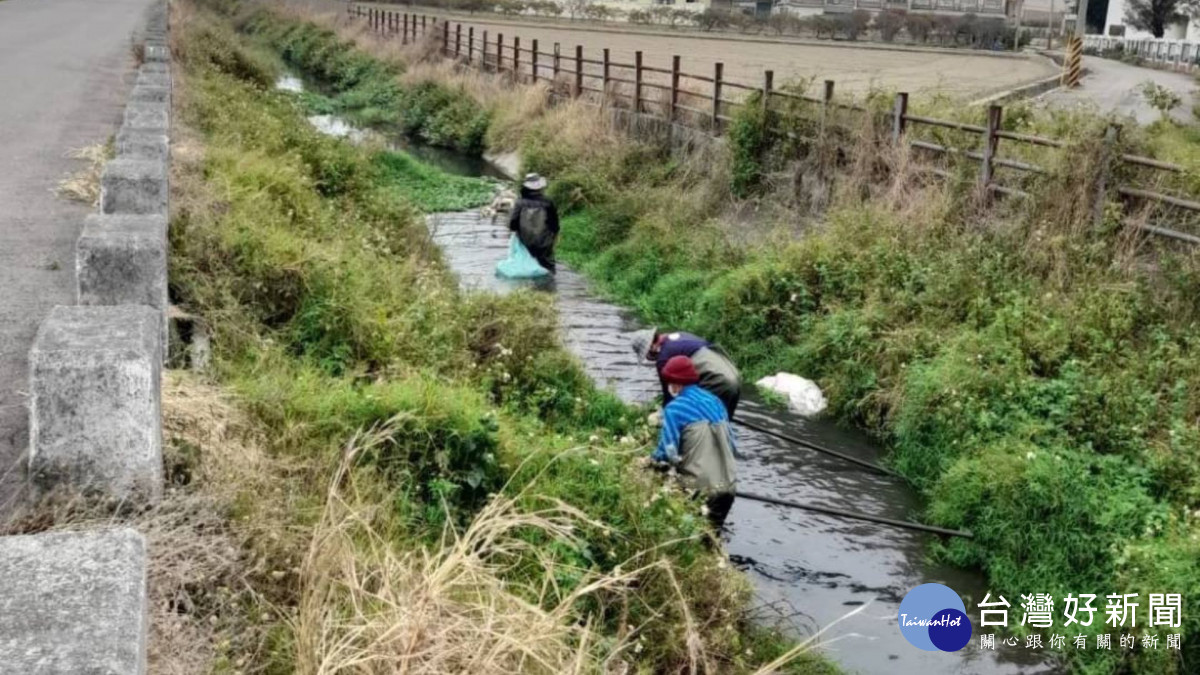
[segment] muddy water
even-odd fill
[[[980,651],[977,638],[957,653],[923,652],[903,639],[897,625],[899,602],[912,587],[932,581],[945,584],[963,596],[973,621],[979,617],[974,605],[986,590],[979,574],[929,563],[927,552],[932,535],[863,522],[831,517],[739,499],[731,511],[726,545],[732,560],[747,571],[758,590],[763,621],[782,622],[801,635],[812,634],[864,604],[864,611],[832,627],[821,636],[824,652],[849,672],[922,675],[1047,673],[1058,672],[1053,664],[1020,647]],[[653,368],[635,363],[627,335],[640,327],[628,313],[593,294],[584,278],[561,264],[555,279],[535,282],[506,281],[494,276],[495,263],[507,255],[508,233],[502,221],[494,222],[474,212],[435,214],[426,219],[432,235],[465,288],[505,293],[529,285],[554,295],[567,347],[581,359],[592,379],[634,404],[649,401],[659,392]],[[737,428],[739,487],[747,491],[828,507],[904,519],[916,519],[921,507],[915,495],[899,480],[864,471],[846,463],[745,428]],[[879,461],[879,450],[865,437],[819,420],[808,420],[766,407],[751,397],[739,407],[739,418],[872,462]],[[448,171],[465,175],[501,175],[499,170],[440,151],[427,151],[421,157]],[[315,117],[309,119],[318,129],[354,140],[359,132],[336,118]]]

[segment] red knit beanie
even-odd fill
[[[699,375],[691,359],[686,356],[676,356],[669,359],[664,366],[661,375],[663,380],[669,384],[689,385],[698,383],[700,379]]]

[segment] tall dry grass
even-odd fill
[[[114,156],[113,147],[109,142],[94,144],[71,150],[68,154],[69,158],[85,161],[85,166],[59,181],[56,190],[60,196],[92,206],[99,206],[101,176],[105,165]]]
[[[352,468],[358,455],[387,440],[387,427],[356,436],[348,445],[341,467],[331,482],[322,518],[315,528],[301,571],[300,602],[295,624],[297,672],[307,675],[334,673],[476,673],[488,675],[628,672],[624,655],[636,645],[636,629],[609,640],[588,620],[581,620],[579,609],[585,602],[620,603],[643,573],[666,565],[658,562],[605,574],[570,569],[584,578],[569,591],[555,584],[557,563],[538,540],[580,545],[579,528],[604,526],[567,504],[548,500],[537,510],[521,510],[517,504],[534,486],[529,484],[518,496],[495,496],[462,531],[447,527],[438,546],[407,550],[399,547],[380,532],[376,524],[379,506],[357,495]],[[546,573],[527,577],[518,569],[532,562]]]
[[[88,530],[127,525],[142,533],[147,543],[150,618],[149,671],[169,675],[192,675],[211,671],[222,654],[233,651],[251,653],[260,648],[275,617],[260,615],[262,578],[286,584],[291,573],[284,565],[272,565],[268,556],[255,554],[254,541],[276,542],[287,533],[287,506],[279,478],[283,470],[263,453],[261,435],[222,391],[191,374],[170,372],[165,376],[162,397],[166,471],[171,484],[161,502],[150,506],[127,505],[114,511],[78,496],[59,493],[45,501],[27,504],[2,527],[3,534],[29,534],[38,532]],[[239,519],[231,516],[246,493],[263,497],[253,518]]]

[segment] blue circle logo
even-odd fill
[[[965,605],[956,592],[943,584],[927,583],[913,588],[901,602],[898,614],[899,627],[904,637],[913,645],[923,650],[952,652],[960,650],[972,639],[972,625],[965,612]]]

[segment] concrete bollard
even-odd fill
[[[169,50],[165,44],[158,44],[147,42],[144,47],[144,61],[148,63],[153,63],[160,62],[165,63],[169,61]]]
[[[103,499],[156,501],[163,492],[160,403],[163,350],[160,342],[163,320],[161,313],[149,307],[131,305],[107,307],[56,306],[41,325],[30,353],[30,408],[29,475],[35,495],[59,488],[80,492]]]
[[[129,103],[145,103],[170,104],[170,88],[159,86],[142,85],[134,87],[130,94]]]
[[[76,249],[77,302],[81,305],[145,305],[157,310],[161,316],[160,345],[167,345],[168,288],[167,283],[167,219],[165,215],[94,215],[86,217]]]
[[[134,131],[123,128],[116,137],[115,148],[117,158],[155,161],[165,163],[169,157],[169,138],[165,133],[148,131]]]
[[[166,214],[168,202],[168,186],[165,162],[119,158],[111,161],[106,165],[101,180],[101,212],[108,214]]]
[[[136,83],[137,86],[146,85],[170,88],[171,82],[169,73],[161,72],[144,72],[139,73]]]
[[[165,133],[169,128],[169,111],[165,103],[130,102],[126,107],[123,127],[135,131],[154,131]]]
[[[32,535],[0,537],[0,672],[57,675],[88,673],[120,675],[145,675],[147,668],[148,606],[146,545],[143,537],[131,528],[85,532],[54,532]]]

